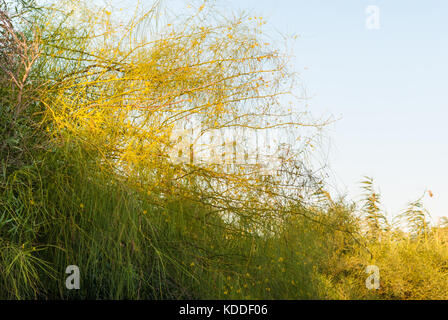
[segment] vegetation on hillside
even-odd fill
[[[144,11],[137,11],[127,22],[111,7],[98,8],[76,1],[59,1],[57,6],[39,4],[32,0],[0,1],[0,299],[395,299],[445,299],[448,291],[447,266],[448,251],[443,226],[433,227],[420,200],[410,204],[397,221],[388,221],[370,178],[363,182],[364,200],[359,203],[333,199],[325,189],[325,182],[307,160],[320,131],[328,122],[313,119],[294,94],[298,89],[297,77],[289,71],[288,57],[270,44],[260,17],[218,15],[213,6],[200,2],[183,16],[164,15],[161,2]],[[77,265],[81,272],[81,289],[69,291],[64,284],[68,265]],[[366,287],[366,266],[379,266],[382,286],[374,291]],[[192,133],[187,142],[177,135],[180,129]],[[267,148],[254,150],[259,136]],[[233,133],[234,141],[224,137]]]

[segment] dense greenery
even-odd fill
[[[448,253],[442,227],[432,228],[419,200],[411,204],[401,217],[410,227],[401,231],[399,223],[390,223],[381,211],[379,197],[369,179],[364,182],[365,200],[357,204],[331,198],[320,178],[309,169],[305,159],[316,132],[324,125],[307,117],[307,112],[292,112],[284,102],[294,87],[294,75],[289,73],[287,59],[264,41],[261,18],[239,16],[210,22],[211,7],[200,5],[185,17],[178,16],[161,28],[160,3],[124,24],[113,23],[114,12],[109,8],[91,8],[81,3],[68,1],[57,6],[39,6],[33,1],[11,1],[0,6],[0,299],[423,299],[445,299],[448,291],[447,264]],[[167,155],[173,146],[170,137],[177,125],[183,126],[188,117],[195,117],[204,132],[219,128],[237,127],[255,131],[278,130],[296,138],[282,159],[275,176],[260,173],[260,160],[242,165],[173,163]],[[81,272],[81,290],[67,290],[65,285],[67,265],[78,265]],[[381,273],[381,289],[369,290],[365,286],[367,265],[377,265]],[[149,39],[145,32],[152,29]]]

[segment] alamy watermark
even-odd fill
[[[74,265],[68,265],[66,269],[65,274],[70,274],[66,279],[65,283],[66,287],[68,290],[72,290],[76,289],[76,290],[80,289],[80,271],[78,266]]]
[[[266,175],[275,175],[282,162],[282,155],[286,152],[277,138],[270,135],[279,136],[279,134],[268,130],[249,130],[243,127],[211,129],[202,132],[201,125],[196,125],[189,128],[175,129],[170,136],[171,144],[168,153],[170,161],[175,164],[209,165],[230,166],[235,167],[249,165],[257,165],[261,174]]]
[[[367,289],[372,290],[376,290],[380,288],[380,271],[378,266],[374,265],[369,265],[368,267],[367,265],[365,272],[370,275],[366,278],[365,284]]]
[[[374,5],[370,5],[366,7],[365,12],[367,16],[366,18],[365,25],[368,30],[379,30],[381,26],[380,23],[380,9],[378,6]]]

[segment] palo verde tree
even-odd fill
[[[204,274],[210,273],[207,283],[222,283],[223,255],[208,251],[225,240],[229,256],[237,256],[240,269],[249,268],[256,248],[269,248],[267,242],[280,240],[279,234],[286,231],[297,239],[302,237],[301,229],[284,226],[298,216],[312,219],[318,213],[307,208],[307,196],[319,189],[319,181],[305,160],[314,136],[326,123],[313,120],[295,95],[297,87],[296,75],[289,71],[288,57],[274,48],[263,31],[264,20],[244,15],[216,18],[215,9],[207,2],[200,2],[185,16],[161,16],[164,3],[157,2],[147,10],[136,9],[135,14],[128,19],[110,7],[98,7],[82,2],[69,0],[40,6],[22,6],[23,14],[14,17],[14,10],[2,8],[1,74],[2,135],[6,137],[0,151],[8,169],[3,171],[6,181],[2,190],[0,226],[2,282],[7,297],[29,297],[67,295],[54,276],[75,257],[82,266],[105,272],[89,273],[87,297],[121,296],[186,297],[192,281],[197,288],[199,274],[194,275],[182,264],[188,259],[190,268],[202,263]],[[173,139],[179,129],[194,131],[184,152],[188,161],[173,162],[172,152],[179,140]],[[197,161],[195,140],[206,139],[201,145],[208,161]],[[259,152],[253,146],[268,143],[272,152]],[[230,138],[230,148],[224,135],[235,132],[242,134],[242,139]],[[199,231],[207,241],[208,248],[195,242]],[[23,150],[28,149],[33,161],[24,161]],[[283,257],[276,257],[281,270],[285,269]],[[266,173],[265,166],[267,162],[276,163]],[[173,242],[184,248],[179,254]],[[171,241],[174,236],[183,237],[181,241]],[[263,260],[263,252],[259,251],[257,260]],[[152,270],[149,276],[143,275],[143,270]],[[247,142],[249,148],[237,150]],[[210,235],[224,240],[215,242]],[[55,284],[44,288],[44,282]],[[250,246],[250,254],[242,244]],[[124,273],[126,278],[114,279]]]
[[[288,57],[271,47],[262,31],[263,22],[262,18],[243,16],[213,19],[213,8],[204,2],[194,8],[190,16],[173,18],[162,26],[159,17],[162,4],[158,3],[125,22],[106,8],[90,7],[82,3],[67,1],[63,9],[47,8],[52,23],[42,26],[41,34],[43,39],[42,62],[51,73],[58,76],[42,91],[41,100],[53,122],[52,130],[59,135],[68,135],[99,151],[104,165],[135,181],[138,188],[150,192],[157,190],[163,194],[185,194],[213,206],[218,210],[251,213],[264,211],[269,216],[278,214],[278,206],[304,197],[304,192],[312,188],[315,182],[299,154],[310,147],[312,136],[304,136],[305,129],[320,129],[325,124],[311,120],[294,97],[296,77],[288,71]],[[255,160],[251,163],[234,163],[229,167],[216,162],[201,166],[191,161],[174,165],[168,156],[175,143],[172,138],[176,129],[192,127],[191,123],[195,124],[196,138],[210,136],[210,131],[244,129],[246,135],[266,137],[265,132],[269,132],[273,140],[272,149],[281,150],[277,153],[279,161],[274,174],[263,175],[260,169],[267,160],[252,155]],[[213,152],[223,159],[223,140]]]

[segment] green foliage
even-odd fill
[[[369,177],[365,177],[365,180],[361,182],[364,193],[363,207],[362,208],[367,224],[369,235],[375,238],[379,236],[382,231],[387,231],[389,227],[387,219],[381,211],[380,206],[380,194],[374,190],[373,179]]]
[[[429,217],[429,213],[424,207],[422,203],[422,196],[421,198],[408,204],[408,208],[400,215],[407,221],[411,234],[416,237],[425,237],[429,232],[430,228],[430,224],[428,219]]]

